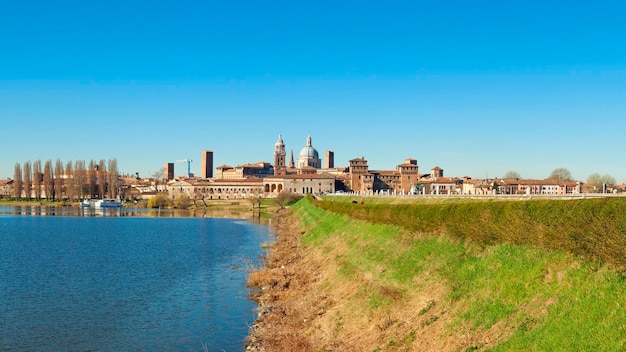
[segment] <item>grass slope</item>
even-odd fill
[[[517,205],[500,202],[491,210],[472,208],[470,204],[447,205],[419,211],[407,208],[391,211],[387,205],[368,207],[347,206],[357,210],[348,216],[329,212],[311,205],[310,200],[304,200],[291,207],[302,233],[306,261],[297,265],[302,268],[316,268],[317,276],[297,298],[291,297],[289,302],[307,312],[299,327],[310,336],[312,350],[404,351],[425,350],[452,351],[489,350],[504,351],[537,350],[613,351],[626,349],[626,283],[623,276],[593,261],[585,261],[565,250],[549,250],[535,246],[496,240],[494,234],[514,228],[515,218],[506,212],[518,211]],[[588,212],[596,216],[615,215],[609,210],[622,204],[523,204],[519,202],[519,206],[531,209],[535,223],[524,234],[532,237],[537,229],[547,225],[535,219],[539,217],[559,223],[558,217],[548,215],[554,210],[563,215],[568,211],[578,214]],[[495,220],[482,241],[453,232],[475,223],[473,214],[482,217],[476,227]],[[402,220],[413,219],[419,225],[401,226],[384,224],[403,212],[408,212]],[[432,216],[448,225],[442,228],[425,217]],[[357,220],[354,216],[376,220],[372,222]],[[450,226],[448,217],[462,223]],[[428,229],[430,233],[415,230],[418,228]]]
[[[365,205],[330,201],[311,201],[316,205],[330,211],[347,214],[351,217],[377,223],[390,224],[425,233],[444,233],[449,236],[465,241],[472,241],[480,244],[509,243],[534,246],[549,249],[564,250],[592,261],[612,264],[621,271],[626,267],[626,198],[603,198],[599,199],[505,201],[421,204],[369,204],[373,199],[368,199]]]

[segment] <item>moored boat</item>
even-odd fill
[[[89,201],[90,206],[97,209],[102,208],[121,208],[122,206],[122,201],[118,200],[119,199],[107,198],[103,198],[105,199],[101,199],[93,200]]]
[[[92,202],[90,201],[91,200],[85,199],[80,202],[80,206],[83,208],[87,208],[92,206]]]
[[[96,208],[120,208],[122,207],[122,203],[120,200],[116,199],[108,198],[104,198],[106,199],[102,199],[96,200],[94,204],[92,205]]]

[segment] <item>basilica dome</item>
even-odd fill
[[[299,155],[302,159],[302,157],[309,158],[318,158],[319,156],[318,152],[312,145],[312,140],[310,136],[308,136],[306,145],[301,151]]]
[[[300,152],[296,167],[300,169],[306,167],[321,168],[321,160],[319,157],[318,151],[312,146],[312,141],[310,135],[307,137],[307,141],[306,145]]]

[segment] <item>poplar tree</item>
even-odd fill
[[[14,178],[13,191],[15,199],[18,200],[21,198],[22,190],[22,172],[21,165],[18,163],[15,164],[14,173]]]
[[[66,162],[65,171],[66,180],[65,185],[65,196],[68,200],[72,200],[75,196],[74,192],[75,188],[75,182],[74,178],[73,165],[71,161]]]
[[[33,186],[36,200],[38,201],[41,200],[42,192],[42,188],[41,186],[42,182],[41,161],[42,160],[36,160],[33,164]]]
[[[108,159],[108,174],[109,198],[116,198],[118,194],[118,185],[119,187],[118,180],[117,161],[114,157],[114,159]]]
[[[75,199],[83,199],[85,191],[85,186],[87,183],[87,175],[85,165],[85,160],[76,160],[74,163],[73,191]]]
[[[105,162],[102,158],[99,162],[98,166],[97,175],[98,179],[99,197],[101,198],[105,198],[106,186],[106,171]]]
[[[94,160],[90,160],[88,174],[88,180],[89,198],[94,198],[95,190],[96,192],[97,183],[96,166]]]
[[[55,181],[53,196],[53,200],[60,199],[64,198],[63,197],[63,176],[64,172],[63,165],[62,161],[59,159],[57,159],[55,164],[54,177],[54,183]]]
[[[52,164],[51,160],[47,160],[44,165],[43,180],[44,192],[45,196],[48,201],[52,200],[53,196],[54,184],[54,178],[52,172]]]
[[[24,194],[26,199],[29,200],[31,199],[32,191],[32,179],[31,162],[27,160],[24,164],[23,169],[23,184]]]

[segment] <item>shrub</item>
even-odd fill
[[[169,207],[171,202],[170,201],[167,195],[161,194],[159,194],[149,199],[147,204],[148,208],[164,208]]]
[[[296,194],[292,192],[282,190],[275,199],[278,204],[281,208],[285,208],[285,207],[293,204],[303,198],[303,196],[301,195]]]
[[[178,209],[187,209],[191,206],[193,202],[191,198],[185,193],[182,193],[178,195],[178,196],[174,201],[174,207]]]

